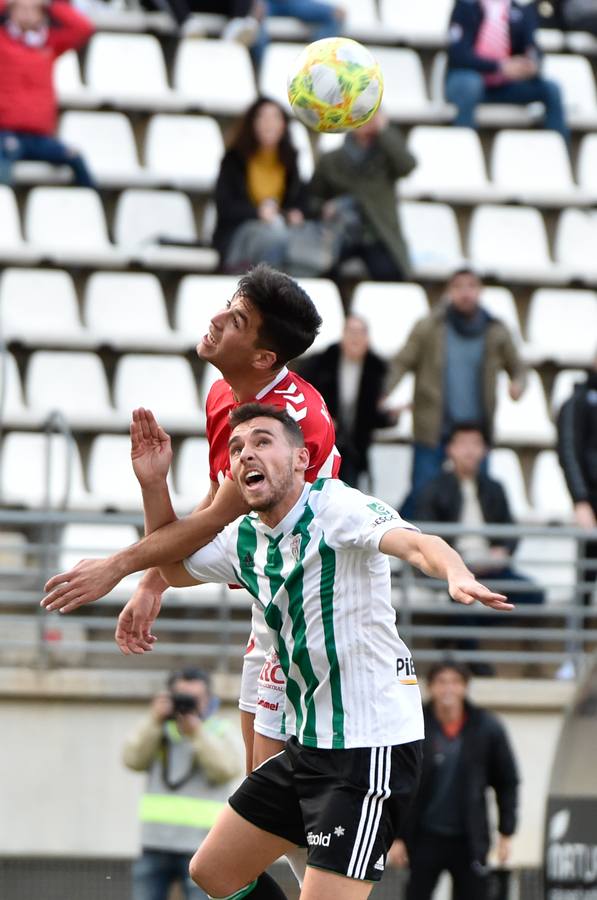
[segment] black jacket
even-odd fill
[[[597,510],[597,372],[591,372],[585,382],[576,385],[572,396],[562,405],[558,418],[558,455],[573,502],[589,501]]]
[[[460,482],[453,472],[445,471],[430,481],[422,490],[417,502],[415,514],[416,519],[421,521],[455,523],[460,520],[463,500]],[[501,484],[485,475],[479,475],[477,481],[479,501],[484,520],[488,524],[514,524],[506,495]],[[490,546],[504,546],[512,554],[518,542],[514,539],[496,538],[490,540]]]
[[[499,64],[495,61],[478,56],[475,51],[475,45],[479,29],[483,19],[483,10],[479,0],[458,0],[454,7],[450,22],[448,58],[448,69],[471,69],[485,73],[492,73],[498,70]],[[538,58],[540,54],[535,37],[535,31],[539,24],[535,5],[531,4],[523,6],[513,1],[510,12],[510,29],[511,55],[523,55],[530,52]]]
[[[235,150],[228,150],[222,160],[215,190],[217,222],[213,238],[213,244],[220,254],[222,262],[234,232],[242,223],[257,218],[257,209],[248,195],[246,162]],[[306,206],[306,190],[300,179],[296,160],[287,172],[285,195],[281,204],[283,209],[298,208],[304,210]]]
[[[393,423],[385,412],[379,410],[379,401],[383,395],[387,364],[378,356],[369,350],[364,360],[353,428],[348,433],[339,419],[339,369],[341,348],[339,344],[333,344],[321,353],[309,357],[300,363],[300,374],[315,386],[322,395],[336,425],[336,444],[344,460],[351,461],[358,472],[368,472],[368,450],[371,443],[372,431],[377,428],[389,427]]]
[[[517,817],[518,785],[519,780],[516,763],[505,729],[497,718],[487,711],[466,701],[466,721],[462,731],[463,744],[459,764],[464,791],[462,801],[464,805],[466,833],[472,859],[484,863],[490,846],[490,840],[486,791],[489,786],[495,791],[498,811],[498,831],[505,836],[511,836],[516,829]],[[419,790],[403,833],[399,835],[408,845],[413,846],[420,830],[421,818],[429,800],[433,784],[433,757],[426,738],[423,748],[423,763]],[[437,722],[430,703],[424,706],[425,731],[428,736]]]

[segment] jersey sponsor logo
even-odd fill
[[[257,705],[263,708],[273,711],[278,711],[279,707],[279,702],[274,703],[263,699],[259,698],[257,702]]]
[[[414,685],[418,684],[413,657],[398,657],[396,663],[396,674],[401,684],[410,685]]]
[[[307,842],[308,846],[318,846],[329,847],[331,839],[331,833],[324,834],[321,832],[317,833],[309,832],[307,834]]]
[[[273,660],[266,659],[259,674],[259,681],[267,684],[271,683],[275,685],[281,685],[285,684],[285,678],[281,667],[278,662],[277,657]]]
[[[385,863],[383,855],[377,860],[377,861],[374,865],[374,870],[384,871],[385,865]]]

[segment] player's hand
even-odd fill
[[[493,609],[506,611],[514,609],[514,605],[508,602],[507,596],[493,592],[479,582],[470,574],[460,574],[448,578],[448,590],[452,599],[465,605],[470,605],[477,601]]]
[[[406,868],[409,864],[409,858],[406,846],[403,840],[395,840],[390,849],[387,856],[387,864],[399,868]]]
[[[152,627],[159,614],[161,607],[162,591],[150,588],[140,584],[119,615],[115,635],[115,640],[123,655],[140,654],[151,651],[157,639],[152,632]]]
[[[104,559],[83,559],[73,568],[66,572],[58,574],[49,579],[44,588],[47,594],[41,601],[40,605],[48,611],[59,611],[63,613],[71,612],[79,607],[95,601],[109,593],[127,573],[119,571],[112,557]]]
[[[142,488],[149,488],[156,484],[162,484],[165,480],[169,471],[172,460],[172,450],[170,437],[158,423],[151,411],[143,408],[134,409],[130,427],[131,445],[131,457],[133,469]]]

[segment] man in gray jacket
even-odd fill
[[[168,681],[168,690],[160,693],[153,699],[149,715],[137,726],[125,743],[123,757],[125,764],[134,771],[147,771],[148,776],[140,807],[142,854],[133,866],[133,900],[167,900],[172,884],[180,882],[185,900],[206,900],[206,896],[190,878],[188,868],[191,857],[206,835],[228,797],[230,780],[241,773],[239,748],[232,724],[224,718],[214,715],[217,702],[211,692],[209,676],[196,668],[172,674]]]

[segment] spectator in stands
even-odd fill
[[[498,820],[497,858],[499,865],[504,866],[511,854],[511,838],[516,828],[518,785],[516,761],[504,727],[490,712],[473,704],[467,697],[470,674],[466,667],[452,660],[433,665],[427,676],[429,701],[424,707],[425,733],[422,773],[418,796],[402,839],[395,842],[389,854],[389,862],[401,866],[410,865],[410,878],[407,890],[407,900],[430,900],[441,873],[448,870],[453,880],[453,897],[459,900],[486,900],[488,868],[486,862],[491,841],[487,801],[488,788],[492,788],[497,802]]]
[[[75,149],[67,146],[55,137],[57,113],[57,102],[53,81],[54,62],[63,52],[83,47],[93,32],[92,24],[66,2],[59,0],[47,3],[42,0],[14,0],[7,4],[0,0],[0,183],[11,183],[13,164],[21,160],[33,160],[71,167],[76,185],[94,187],[94,181],[83,159]]]
[[[383,390],[387,367],[386,363],[370,349],[367,323],[358,315],[351,315],[346,318],[341,342],[330,346],[323,352],[307,358],[300,363],[300,373],[321,393],[334,420],[336,431],[336,445],[342,456],[342,461],[339,477],[350,486],[358,487],[361,476],[369,473],[368,452],[374,428],[390,427],[396,423],[396,415],[382,409]]]
[[[585,381],[577,384],[571,397],[562,406],[557,420],[558,436],[558,455],[574,505],[575,524],[584,529],[593,530],[597,529],[597,352],[592,367]],[[583,580],[589,583],[587,590],[582,593],[583,605],[590,605],[597,572],[597,568],[585,571]],[[588,562],[597,567],[597,540],[590,540],[585,543],[584,553]]]
[[[346,15],[345,9],[341,6],[319,0],[266,0],[267,13],[268,17],[293,17],[313,26],[313,30],[310,40],[316,40],[334,36],[342,33],[344,23]]]
[[[127,768],[148,773],[147,786],[140,805],[142,855],[133,868],[133,900],[167,900],[172,884],[180,883],[186,900],[207,900],[206,896],[191,879],[188,871],[190,859],[204,838],[227,798],[229,781],[240,774],[239,753],[235,733],[229,721],[214,714],[218,704],[211,691],[209,675],[197,669],[187,669],[170,675],[167,690],[153,698],[149,714],[130,735],[124,746],[123,758]]]
[[[306,192],[298,172],[296,151],[290,139],[287,114],[277,102],[261,97],[254,102],[241,120],[231,143],[222,161],[215,191],[217,222],[213,240],[215,248],[219,251],[222,271],[229,273],[242,273],[252,264],[266,262],[280,269],[289,269],[289,245],[295,233],[304,223]],[[292,274],[318,274],[317,271],[294,272]]]
[[[447,285],[446,300],[428,315],[416,323],[406,343],[394,360],[388,387],[388,393],[409,370],[415,372],[415,391],[413,413],[414,435],[414,449],[411,492],[402,506],[403,515],[414,516],[417,497],[422,487],[441,471],[447,438],[456,423],[474,421],[479,423],[491,443],[498,373],[504,368],[510,376],[510,395],[515,400],[519,399],[525,387],[525,373],[523,364],[508,328],[481,306],[482,281],[474,271],[464,268],[454,273]]]
[[[409,277],[411,273],[408,251],[398,219],[395,186],[396,180],[409,174],[417,164],[398,129],[390,125],[386,115],[379,111],[370,122],[347,135],[339,149],[320,155],[310,186],[310,192],[314,209],[323,219],[333,223],[338,231],[340,240],[339,260],[357,257],[364,262],[372,279],[383,281],[400,281]]]
[[[481,103],[499,103],[527,105],[539,100],[545,106],[545,127],[559,132],[569,144],[570,134],[565,118],[559,85],[540,75],[540,56],[536,40],[537,14],[535,4],[524,5],[514,0],[456,0],[450,22],[446,99],[458,107],[454,125],[475,128],[475,108]]]
[[[544,602],[544,593],[536,588],[531,581],[513,570],[511,560],[517,544],[516,539],[500,537],[487,538],[473,530],[484,525],[510,525],[514,523],[505,491],[501,483],[485,474],[481,467],[488,450],[482,428],[476,422],[455,424],[446,445],[447,461],[443,472],[426,484],[418,497],[415,513],[418,520],[432,522],[460,523],[464,529],[472,528],[456,538],[448,538],[464,559],[467,565],[478,578],[517,582],[519,589],[512,593],[513,603],[537,604]]]
[[[193,13],[222,15],[227,21],[220,36],[225,40],[235,40],[252,47],[259,38],[265,11],[264,0],[140,0],[141,6],[148,11],[168,11],[186,36],[201,34],[201,23],[197,31],[196,24],[190,18]]]
[[[553,7],[551,17],[553,24],[546,20],[547,16],[542,16],[542,27],[546,26],[560,28],[564,30],[585,31],[597,35],[597,0],[556,0],[549,5]],[[543,11],[541,3],[541,13]]]

